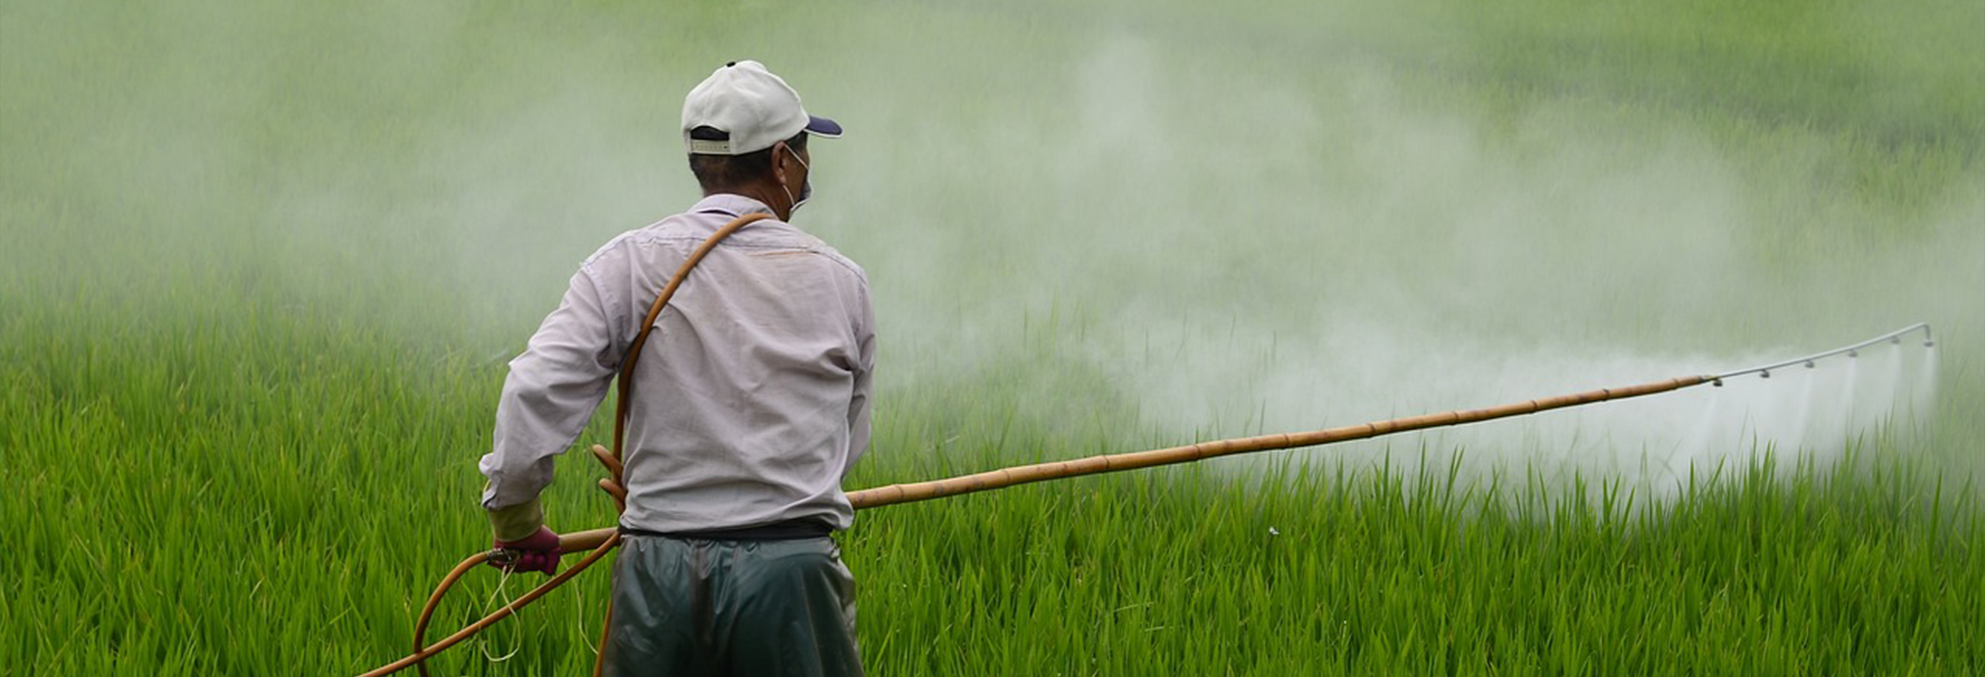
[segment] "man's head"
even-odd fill
[[[810,157],[806,148],[808,136],[839,137],[842,128],[832,120],[807,115],[792,87],[754,61],[737,61],[720,68],[690,92],[685,100],[682,125],[690,166],[706,194],[733,193],[752,197],[768,204],[781,219],[789,219],[796,205],[804,202],[809,189]]]

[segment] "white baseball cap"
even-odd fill
[[[815,136],[838,138],[842,132],[841,126],[833,120],[811,116],[803,110],[798,94],[780,78],[755,60],[733,61],[719,68],[690,92],[685,99],[682,118],[684,140],[690,154],[741,155],[769,148],[777,142],[792,138],[803,131]],[[706,126],[728,133],[728,140],[691,139],[691,129]]]

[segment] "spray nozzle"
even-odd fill
[[[1934,346],[1930,328],[1927,323],[1920,323],[1858,343],[1828,351],[1807,356],[1761,366],[1719,374],[1708,378],[1714,385],[1721,386],[1723,379],[1742,375],[1757,374],[1760,378],[1769,379],[1773,369],[1789,368],[1795,365],[1803,365],[1809,369],[1816,369],[1818,360],[1840,355],[1852,358],[1858,358],[1861,349],[1879,344],[1886,341],[1899,346],[1904,335],[1921,330],[1924,335],[1923,339],[1925,347]]]

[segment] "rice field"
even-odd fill
[[[1816,350],[1922,319],[1939,330],[1934,399],[1892,423],[1855,429],[1838,448],[1752,438],[1677,457],[1627,423],[1692,424],[1714,400],[1679,399],[1507,427],[1058,482],[863,512],[840,543],[859,584],[861,649],[871,674],[1977,674],[1985,671],[1984,441],[1985,229],[1985,9],[1975,2],[1255,2],[1242,7],[1197,3],[569,3],[35,3],[0,0],[0,475],[0,675],[355,674],[407,653],[418,606],[447,567],[488,543],[475,497],[505,363],[555,303],[573,266],[607,238],[679,210],[696,198],[673,128],[683,93],[722,60],[760,58],[851,133],[816,146],[816,199],[796,220],[868,268],[882,328],[875,441],[848,489],[1234,435],[1301,430],[1653,380]],[[438,675],[587,674],[608,580],[594,572],[434,664]],[[614,517],[586,456],[570,454],[545,500],[553,529],[596,529]],[[522,584],[475,575],[446,605],[439,629],[466,623]],[[580,444],[611,434],[599,416]]]

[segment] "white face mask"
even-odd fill
[[[782,190],[787,194],[790,206],[789,215],[798,211],[800,207],[808,202],[812,193],[810,165],[788,146],[784,146],[792,155],[809,173],[808,179],[803,184],[799,196],[795,199],[789,190],[782,185]]]

